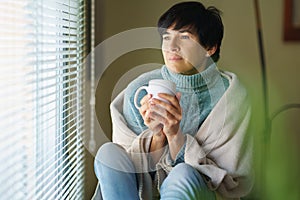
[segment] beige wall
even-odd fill
[[[232,71],[238,74],[249,90],[254,103],[254,111],[260,112],[262,108],[261,74],[254,11],[254,1],[250,0],[230,0],[226,1],[222,0],[206,0],[202,2],[206,5],[214,5],[223,11],[223,20],[225,27],[225,34],[221,51],[221,59],[219,63],[219,68]],[[300,73],[300,42],[284,42],[282,38],[283,4],[283,0],[265,0],[260,2],[263,32],[269,89],[270,101],[270,113],[274,112],[280,106],[287,103],[300,102],[300,93],[298,88],[300,85],[300,80],[298,77]],[[155,26],[159,17],[165,10],[178,1],[144,0],[98,0],[96,7],[96,43],[97,45],[112,36],[126,30],[141,27]],[[148,49],[131,52],[124,55],[111,64],[104,74],[100,81],[101,86],[97,90],[97,104],[96,108],[100,123],[104,130],[110,133],[111,131],[109,113],[109,107],[110,97],[114,86],[118,80],[125,72],[138,65],[145,63],[161,63],[162,61],[159,50],[150,50]],[[284,114],[274,120],[275,125],[273,127],[272,138],[281,138],[283,134],[282,130],[287,130],[284,134],[288,134],[288,137],[294,137],[293,135],[299,134],[299,112],[291,112]],[[92,189],[95,185],[95,179],[90,172],[87,198],[90,196]],[[262,118],[260,114],[256,118],[257,127],[260,127]],[[281,129],[282,127],[281,121],[288,123],[282,125],[286,125],[290,129]],[[87,159],[89,160],[88,170],[93,170],[91,159]],[[261,128],[256,128],[257,134],[262,134]],[[96,67],[101,68],[101,62],[98,62]],[[288,169],[284,165],[282,169]],[[283,144],[284,150],[287,145]],[[285,152],[291,153],[290,149]]]

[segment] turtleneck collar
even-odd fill
[[[214,85],[220,77],[220,73],[215,64],[212,64],[203,71],[199,73],[191,75],[186,75],[175,73],[169,70],[166,65],[163,66],[161,70],[162,75],[164,79],[169,80],[175,82],[176,86],[179,91],[189,91],[189,90],[194,92],[197,91],[202,91],[207,89]]]

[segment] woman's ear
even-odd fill
[[[215,53],[217,49],[217,45],[214,46],[206,49],[207,53],[206,52],[206,57],[210,57],[211,56]]]

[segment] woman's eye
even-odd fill
[[[181,39],[187,39],[191,38],[187,35],[183,35],[182,37],[181,35]]]
[[[170,40],[170,37],[168,36],[163,36],[163,40]]]

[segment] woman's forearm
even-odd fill
[[[176,135],[168,136],[167,137],[169,148],[170,153],[172,160],[175,160],[178,153],[184,144],[186,139],[185,135],[183,133],[179,132]]]
[[[163,153],[164,149],[163,147],[166,145],[166,137],[162,131],[160,131],[160,132],[153,135],[150,146],[150,152],[152,157],[153,163],[154,164],[156,164],[159,160]]]

